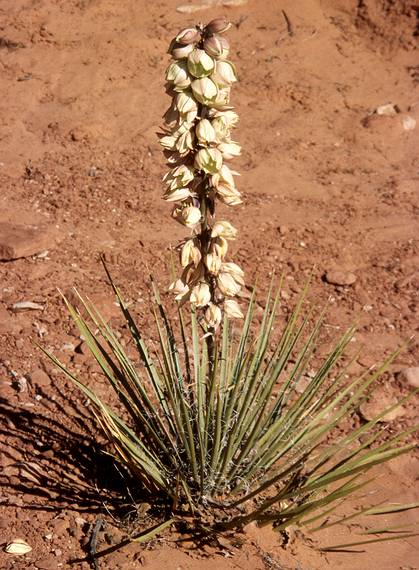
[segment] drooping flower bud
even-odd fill
[[[206,29],[208,32],[213,34],[218,33],[222,33],[226,32],[230,28],[232,24],[225,18],[224,17],[220,17],[211,21],[207,24]]]
[[[219,221],[214,224],[211,233],[211,237],[221,237],[225,239],[229,239],[232,240],[236,238],[238,232],[229,221]]]
[[[244,316],[240,308],[240,307],[236,301],[232,299],[226,299],[224,302],[224,307],[227,317],[232,318],[243,318]]]
[[[214,81],[220,88],[227,87],[231,86],[233,83],[237,82],[237,78],[235,68],[231,62],[225,61],[217,61],[215,67],[215,71],[212,77]]]
[[[186,45],[200,41],[201,35],[200,31],[195,28],[185,28],[176,36],[175,41],[183,45]]]
[[[192,263],[192,264],[197,267],[202,257],[201,252],[197,244],[197,239],[188,239],[184,244],[181,249],[180,258],[182,267],[186,267]]]
[[[214,60],[203,50],[196,48],[189,55],[187,60],[187,64],[188,70],[190,74],[197,78],[205,77],[209,75],[213,72],[215,65]]]
[[[204,105],[210,104],[216,101],[218,93],[218,89],[216,84],[209,77],[203,77],[192,81],[191,86],[193,94],[197,101]]]
[[[229,51],[229,42],[223,37],[216,35],[214,35],[204,40],[203,46],[205,51],[211,56],[217,59],[224,59],[228,57]]]
[[[218,149],[220,150],[222,154],[224,159],[228,160],[241,155],[241,146],[236,143],[232,141],[231,142],[225,143],[221,143],[218,145]]]
[[[204,315],[205,321],[208,327],[217,330],[221,322],[222,318],[222,313],[220,308],[216,304],[211,303],[206,310]]]
[[[201,220],[201,213],[200,209],[194,206],[190,205],[185,206],[183,205],[174,209],[172,215],[178,222],[190,228],[194,228]]]
[[[217,277],[217,283],[220,290],[224,295],[233,297],[239,293],[241,289],[241,284],[239,284],[229,272],[220,271]]]
[[[190,297],[190,302],[198,307],[203,307],[209,304],[211,300],[211,294],[210,289],[208,284],[204,282],[201,282],[193,288]]]
[[[215,142],[217,137],[214,129],[211,123],[208,119],[201,119],[198,123],[195,130],[196,136],[200,144],[207,144]]]
[[[201,170],[208,174],[215,174],[221,169],[222,165],[222,154],[218,149],[214,148],[202,148],[196,153],[195,158],[195,167],[199,170]]]

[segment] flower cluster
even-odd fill
[[[173,59],[166,72],[167,90],[173,100],[165,115],[165,128],[160,138],[170,169],[163,179],[167,187],[163,197],[170,202],[174,202],[173,218],[191,230],[191,235],[179,245],[180,262],[183,269],[181,277],[171,284],[170,288],[176,295],[176,300],[182,303],[188,301],[201,310],[208,330],[216,330],[221,321],[223,308],[229,318],[239,318],[243,316],[238,303],[233,299],[244,285],[243,272],[237,264],[227,261],[228,241],[235,239],[237,231],[229,222],[215,220],[215,207],[217,199],[226,205],[236,205],[242,202],[240,193],[236,188],[234,176],[239,175],[227,165],[229,160],[241,154],[241,147],[231,139],[231,131],[238,121],[238,117],[229,103],[231,86],[237,79],[234,65],[228,60],[229,44],[223,35],[231,25],[223,18],[218,18],[206,25],[182,30],[172,42],[169,50]]]

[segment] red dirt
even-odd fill
[[[102,252],[143,324],[148,324],[148,270],[150,266],[163,287],[168,283],[169,246],[185,234],[169,217],[169,207],[161,199],[164,162],[155,134],[169,101],[162,91],[168,41],[180,27],[224,13],[236,24],[231,31],[232,56],[242,80],[234,89],[233,101],[241,118],[236,137],[245,151],[234,167],[241,172],[240,187],[246,198],[245,204],[226,213],[240,232],[233,258],[246,269],[248,282],[285,270],[285,304],[292,305],[314,264],[311,299],[320,306],[331,295],[328,329],[337,332],[356,319],[360,320],[353,351],[364,344],[364,353],[352,366],[353,375],[385,357],[399,343],[414,334],[418,315],[418,274],[417,127],[406,131],[407,117],[419,121],[418,72],[416,46],[418,6],[406,0],[288,0],[268,2],[250,0],[230,9],[221,5],[189,15],[176,12],[179,1],[111,0],[3,0],[0,7],[0,184],[0,222],[44,227],[39,243],[47,254],[0,263],[0,366],[2,425],[0,545],[21,536],[34,548],[23,558],[0,552],[0,566],[5,569],[90,568],[85,560],[85,544],[98,517],[107,521],[99,536],[98,550],[104,550],[124,537],[106,510],[114,505],[112,483],[102,475],[111,471],[92,442],[97,433],[78,391],[48,364],[32,342],[42,342],[103,392],[107,389],[95,373],[60,300],[57,287],[67,292],[73,285],[92,297],[116,325],[119,317],[97,258]],[[231,551],[177,543],[170,533],[144,547],[134,543],[100,560],[100,568],[246,569],[315,568],[418,569],[418,541],[414,538],[374,545],[359,554],[320,554],[314,546],[350,541],[360,527],[349,525],[333,532],[308,535],[295,530],[286,546],[272,530],[250,527]],[[418,501],[416,484],[419,462],[413,453],[379,470],[374,500]],[[387,401],[410,390],[396,378],[398,370],[419,364],[418,344],[415,340],[396,360],[375,398]],[[391,434],[413,423],[416,409],[411,405],[385,426]],[[354,285],[330,285],[323,276],[332,269],[357,276]],[[10,306],[19,301],[39,302],[45,309],[13,313]],[[377,115],[374,109],[390,102],[399,110],[394,116]],[[414,520],[410,512],[385,522]],[[127,497],[126,513],[134,508]]]

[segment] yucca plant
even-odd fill
[[[351,432],[336,438],[335,427],[358,409],[389,362],[348,383],[345,349],[355,333],[353,327],[344,333],[310,377],[309,385],[302,391],[297,386],[313,365],[313,357],[319,345],[323,314],[314,321],[312,311],[306,309],[305,289],[281,334],[274,332],[280,295],[272,284],[259,325],[254,317],[256,301],[254,292],[244,316],[235,299],[244,283],[242,270],[234,263],[226,261],[227,241],[238,233],[228,221],[215,221],[215,204],[218,199],[231,206],[241,202],[232,174],[224,162],[239,153],[240,147],[229,138],[238,117],[229,105],[230,85],[237,79],[233,64],[225,60],[229,47],[223,35],[230,25],[222,19],[181,31],[169,48],[175,60],[166,73],[173,102],[166,116],[167,127],[161,138],[171,169],[165,178],[168,189],[163,198],[177,203],[172,215],[192,232],[179,246],[182,276],[172,284],[178,303],[178,325],[174,328],[153,281],[155,322],[159,341],[158,350],[150,349],[122,295],[107,273],[139,357],[130,359],[120,341],[92,303],[79,297],[84,311],[79,311],[65,299],[68,309],[99,366],[125,411],[119,415],[51,354],[51,358],[88,398],[100,425],[112,445],[116,460],[124,465],[151,497],[162,499],[166,515],[162,523],[138,538],[145,539],[181,520],[191,529],[213,534],[243,527],[251,521],[272,525],[280,531],[293,524],[317,529],[349,520],[354,516],[393,512],[418,506],[414,504],[362,508],[354,514],[329,520],[334,511],[349,495],[358,494],[373,479],[364,477],[373,467],[407,452],[415,445],[407,440],[416,427],[382,441],[381,432],[375,428],[388,409]],[[409,532],[397,529],[392,538],[410,536]],[[230,318],[244,318],[238,332]],[[352,544],[382,540],[376,536]],[[385,529],[374,529],[379,536]],[[327,516],[327,524],[320,523]]]

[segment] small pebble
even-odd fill
[[[412,367],[406,368],[400,371],[397,376],[398,380],[402,382],[407,384],[413,388],[419,388],[419,366],[417,367]]]
[[[340,286],[347,286],[351,285],[355,283],[357,279],[356,275],[354,273],[338,270],[330,270],[325,273],[324,277],[327,283]]]

